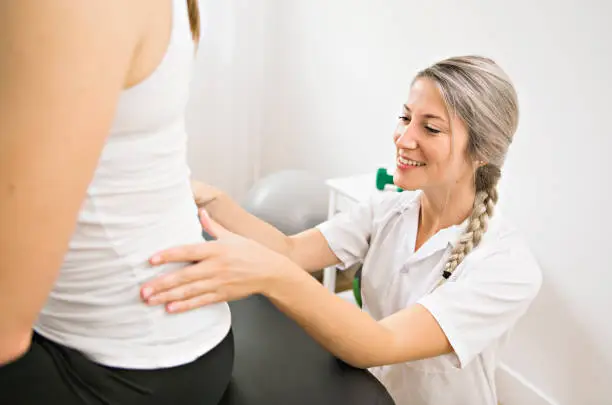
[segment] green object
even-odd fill
[[[360,287],[360,282],[359,277],[355,277],[353,280],[353,292],[355,299],[357,303],[360,308],[362,307],[362,301]]]
[[[394,185],[393,176],[388,173],[387,169],[383,168],[378,168],[376,176],[376,188],[383,191],[388,184]],[[352,283],[352,287],[354,297],[357,303],[360,308],[362,307],[361,284],[361,268],[355,275]],[[401,192],[404,190],[397,186],[397,192]]]
[[[394,184],[393,181],[393,175],[389,174],[386,168],[379,168],[377,172],[376,179],[376,188],[379,190],[384,190],[387,184]],[[404,190],[398,187],[397,188],[397,192],[401,192]]]

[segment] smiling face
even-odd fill
[[[475,168],[475,162],[467,156],[468,132],[463,122],[456,117],[450,117],[443,99],[435,83],[429,78],[419,78],[414,82],[407,102],[393,137],[396,146],[397,156],[396,160],[397,168],[394,175],[394,183],[401,188],[409,190],[448,190],[454,187],[473,187],[473,176]]]

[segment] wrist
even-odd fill
[[[283,293],[285,293],[292,288],[292,286],[300,284],[300,280],[305,276],[311,277],[308,273],[294,262],[285,256],[279,254],[279,262],[271,271],[269,277],[262,294],[270,298],[280,298]]]
[[[223,198],[226,195],[221,191],[216,191],[213,193],[208,193],[204,196],[200,196],[196,195],[195,201],[198,208],[201,208],[210,209],[211,204]]]
[[[207,184],[200,182],[196,180],[191,180],[191,186],[195,201],[196,205],[200,208],[204,208],[211,203],[222,197],[225,193],[223,191]]]

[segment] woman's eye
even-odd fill
[[[427,126],[425,127],[427,131],[433,134],[439,134],[441,131],[431,127]]]
[[[399,116],[398,118],[402,121],[408,123],[406,122],[410,122],[410,117],[406,116]]]

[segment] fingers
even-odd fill
[[[141,295],[144,300],[148,300],[153,296],[163,292],[201,280],[202,281],[206,279],[207,275],[205,270],[201,264],[195,264],[163,275],[144,284],[141,289]]]
[[[217,239],[227,236],[231,235],[232,233],[212,219],[208,214],[204,208],[199,211],[199,216],[202,227],[207,233]]]
[[[152,265],[158,265],[171,262],[195,262],[202,261],[211,257],[217,253],[218,246],[213,242],[206,243],[201,243],[182,246],[168,249],[157,253],[149,260]]]
[[[198,296],[213,293],[217,288],[216,283],[210,280],[198,280],[193,282],[175,287],[152,295],[146,302],[150,305],[157,305],[167,303],[174,301],[183,301],[198,297]]]
[[[173,313],[179,313],[188,311],[197,308],[209,305],[226,301],[223,296],[217,293],[213,292],[201,295],[188,299],[181,301],[176,301],[169,303],[166,307],[166,311]]]

